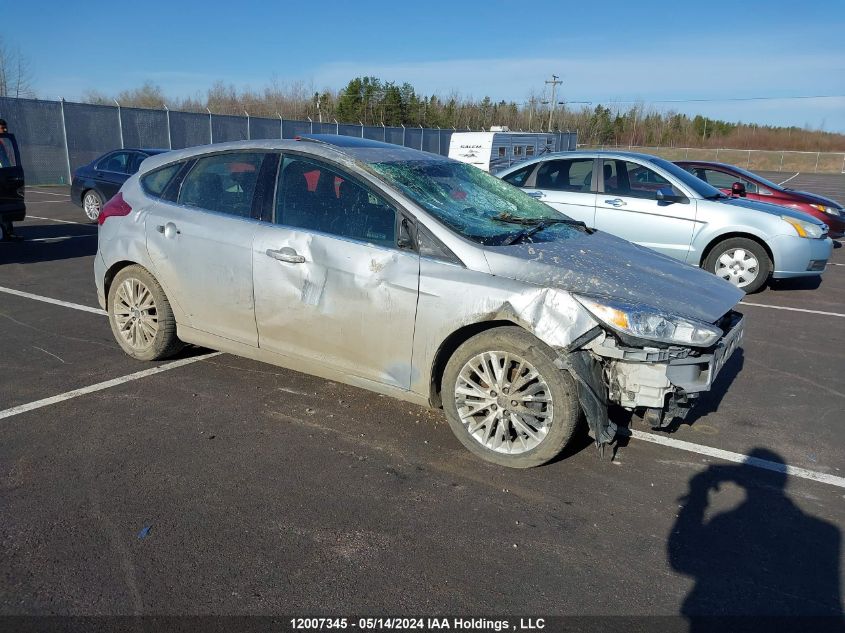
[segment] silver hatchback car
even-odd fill
[[[743,295],[736,287],[704,272],[559,215],[520,190],[467,164],[414,150],[356,138],[328,136],[289,141],[249,141],[188,149],[148,158],[100,213],[95,278],[100,303],[108,312],[114,336],[127,354],[142,360],[164,359],[188,342],[347,383],[423,405],[443,408],[453,431],[466,447],[483,458],[508,467],[537,466],[555,457],[571,439],[583,414],[598,445],[612,441],[617,429],[608,417],[608,404],[641,409],[656,427],[684,415],[700,393],[708,389],[742,337],[742,317],[732,310]]]
[[[714,273],[747,292],[753,292],[763,287],[770,277],[777,279],[821,275],[832,252],[832,242],[827,236],[828,227],[812,216],[780,206],[728,196],[669,161],[650,155],[625,152],[593,152],[579,151],[550,154],[499,172],[497,176],[529,193],[567,216]]]

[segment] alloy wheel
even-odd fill
[[[525,453],[537,447],[546,437],[553,419],[553,405],[551,391],[546,381],[530,363],[516,354],[499,351],[492,351],[479,354],[469,360],[462,368],[456,381],[455,400],[458,415],[468,434],[486,448],[500,453],[513,454]]]
[[[154,298],[148,287],[135,278],[126,278],[115,292],[112,308],[118,332],[129,346],[138,351],[143,350],[151,346],[159,330],[159,320]]]
[[[98,219],[101,211],[101,205],[99,197],[95,193],[89,192],[84,196],[83,203],[83,208],[86,215],[90,220],[95,221]]]

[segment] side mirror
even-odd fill
[[[731,191],[731,196],[746,197],[747,193],[746,188],[741,182],[737,181],[732,184]]]
[[[669,203],[674,203],[682,201],[682,196],[677,195],[672,188],[668,187],[664,187],[656,191],[655,197],[658,202]]]
[[[405,217],[400,222],[397,243],[398,248],[403,249],[414,249],[414,241],[412,237],[409,222]]]

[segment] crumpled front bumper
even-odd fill
[[[634,347],[623,344],[617,338],[603,331],[580,348],[559,358],[559,366],[573,374],[579,386],[579,400],[598,444],[613,441],[617,427],[607,418],[607,405],[615,404],[631,410],[643,408],[651,412],[650,420],[657,420],[659,426],[666,426],[676,417],[683,417],[699,393],[709,390],[729,359],[741,344],[744,332],[744,319],[739,313],[731,312],[719,324],[726,333],[715,345],[707,349],[680,347]]]
[[[663,408],[666,403],[666,394],[680,392],[688,396],[709,390],[727,361],[741,343],[744,332],[744,320],[738,315],[728,331],[713,347],[700,354],[692,354],[683,347],[673,354],[673,350],[662,350],[665,360],[633,360],[627,355],[609,361],[606,366],[609,381],[610,401],[627,408],[645,407],[650,408]],[[597,351],[601,356],[601,347]]]

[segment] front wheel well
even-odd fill
[[[719,235],[712,240],[703,251],[698,265],[703,268],[706,260],[713,249],[721,242],[734,238],[742,238],[751,240],[760,245],[765,251],[774,269],[775,261],[771,250],[766,242],[760,238],[752,234],[740,232],[733,232]]]
[[[465,341],[482,332],[501,327],[520,326],[512,321],[504,320],[495,320],[475,323],[464,326],[452,333],[442,342],[435,355],[432,366],[429,401],[432,407],[437,408],[442,407],[441,392],[441,384],[446,365],[454,353]]]

